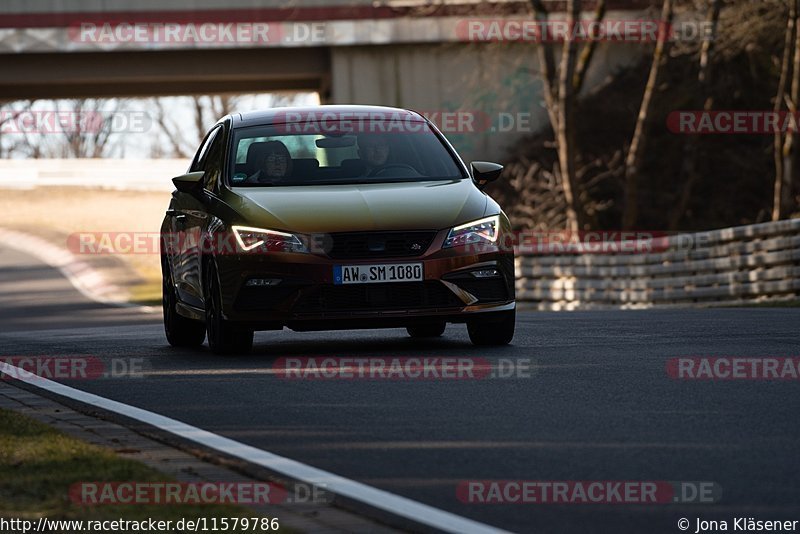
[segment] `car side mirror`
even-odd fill
[[[503,169],[503,166],[492,162],[474,161],[470,164],[472,175],[472,179],[479,188],[483,188],[485,185],[498,179]]]
[[[197,172],[192,172],[179,176],[173,178],[172,181],[178,191],[188,193],[196,191],[203,180],[205,173],[204,171],[195,171]]]

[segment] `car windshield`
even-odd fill
[[[309,121],[234,129],[230,184],[235,187],[286,186],[332,184],[374,183],[460,179],[466,177],[454,157],[427,123],[417,120],[384,120],[354,121],[338,119],[334,121]]]

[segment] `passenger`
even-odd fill
[[[249,177],[246,183],[250,184],[269,183],[281,182],[291,177],[293,165],[290,153],[286,146],[281,141],[269,141],[265,142],[257,161],[259,170]]]

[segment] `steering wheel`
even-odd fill
[[[382,175],[386,171],[392,169],[404,169],[412,171],[416,175],[420,174],[415,168],[410,165],[399,163],[392,164],[388,164],[374,169],[368,173],[368,177],[377,177]]]

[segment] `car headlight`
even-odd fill
[[[443,248],[447,248],[477,243],[495,243],[498,239],[500,216],[496,215],[474,221],[452,228],[448,234],[443,244]]]
[[[244,252],[295,252],[308,253],[308,245],[297,235],[273,230],[240,226],[233,226],[232,229],[238,244]]]

